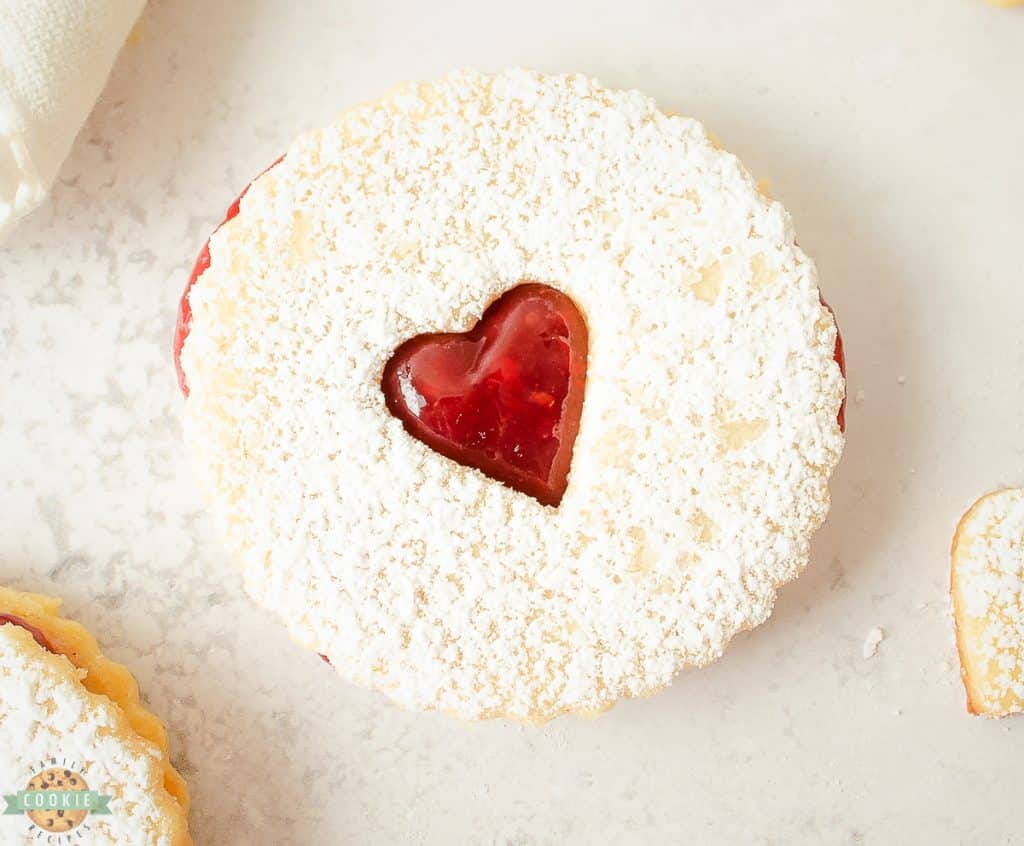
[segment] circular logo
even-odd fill
[[[73,810],[55,806],[71,804],[73,808],[76,803],[53,802],[54,807],[46,807],[26,811],[28,818],[38,827],[50,833],[66,833],[75,829],[85,821],[89,814],[88,810]],[[59,768],[49,768],[38,773],[29,780],[26,791],[51,791],[55,792],[88,791],[88,786],[83,777],[74,770]]]

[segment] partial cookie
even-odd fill
[[[540,721],[565,712],[592,712],[665,686],[681,668],[713,662],[735,634],[767,619],[779,587],[807,564],[811,536],[829,510],[828,482],[845,440],[838,419],[845,392],[833,316],[821,300],[814,264],[798,246],[786,210],[764,195],[736,157],[716,147],[696,120],[664,114],[643,94],[607,89],[591,79],[514,70],[492,76],[465,70],[357,107],[323,130],[306,135],[253,184],[211,240],[182,307],[177,340],[186,399],[184,433],[226,544],[244,568],[246,590],[282,620],[297,641],[326,656],[343,677],[382,690],[403,705],[475,718],[503,716]]]
[[[0,816],[0,842],[13,845],[66,841],[45,839],[52,835],[69,835],[69,842],[103,846],[192,846],[187,821],[189,798],[184,782],[169,761],[166,730],[160,721],[140,704],[137,684],[129,671],[100,654],[95,640],[81,625],[58,616],[59,599],[0,588],[0,791],[8,803],[4,816]]]
[[[951,590],[962,676],[967,693],[968,709],[971,713],[998,717],[1024,711],[1024,489],[1005,489],[988,494],[977,501],[959,522],[952,546]]]

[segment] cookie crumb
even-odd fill
[[[862,653],[864,659],[871,659],[877,654],[878,648],[885,636],[884,630],[878,626],[869,631],[864,641]]]

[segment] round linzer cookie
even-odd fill
[[[434,84],[407,85],[302,138],[249,187],[200,257],[181,309],[176,340],[185,405],[184,432],[229,551],[242,563],[247,591],[283,621],[297,641],[322,654],[345,678],[383,691],[402,705],[474,718],[506,716],[537,722],[565,712],[593,712],[666,686],[681,668],[713,662],[735,634],[767,619],[779,587],[806,567],[811,536],[829,510],[828,480],[843,448],[840,416],[845,392],[836,324],[820,298],[814,265],[797,245],[785,209],[764,196],[736,157],[717,148],[697,121],[664,113],[642,93],[610,90],[583,76],[550,77],[517,69],[494,76],[458,71]]]
[[[6,805],[0,820],[0,842],[8,845],[89,843],[102,846],[192,846],[187,823],[189,799],[185,783],[169,761],[167,733],[161,722],[140,704],[137,684],[129,671],[100,654],[95,640],[81,625],[58,616],[59,599],[0,588],[0,790]]]

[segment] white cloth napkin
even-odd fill
[[[146,0],[0,0],[0,238],[12,223],[38,205],[46,195],[74,139],[99,96],[120,49],[136,21]]]

